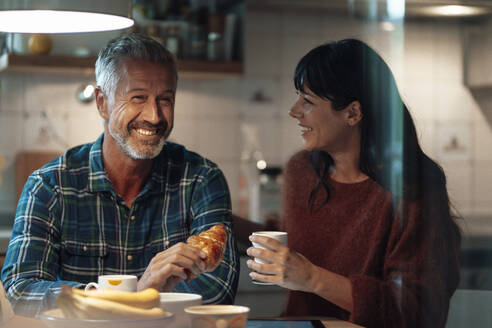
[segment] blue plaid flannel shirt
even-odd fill
[[[56,296],[63,284],[78,286],[96,280],[100,274],[131,274],[141,276],[152,258],[158,253],[219,223],[226,226],[228,234],[227,246],[223,260],[215,271],[203,274],[191,281],[178,283],[175,292],[201,293],[204,303],[233,303],[238,284],[239,264],[235,239],[232,233],[232,220],[230,198],[227,183],[220,169],[213,163],[177,144],[167,142],[159,156],[155,158],[150,178],[129,209],[115,191],[103,167],[102,158],[102,135],[95,143],[75,147],[35,172],[28,178],[19,201],[11,238],[1,276],[10,301],[18,314],[33,316],[47,309],[56,307]]]

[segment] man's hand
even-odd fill
[[[206,258],[206,254],[202,251],[196,248],[180,242],[166,250],[159,253],[151,260],[144,273],[137,284],[137,290],[143,290],[147,288],[154,288],[161,292],[166,292],[171,291],[181,280],[189,281],[195,278],[205,271],[205,264],[203,260]]]

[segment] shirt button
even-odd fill
[[[87,250],[87,246],[84,245],[83,247],[83,251],[86,252]]]
[[[170,240],[166,240],[165,242],[165,246],[168,246],[170,242],[168,241]]]
[[[130,219],[133,221],[135,220],[135,216],[133,214]]]
[[[133,255],[128,255],[127,258],[128,261],[131,261],[133,257],[131,256]]]

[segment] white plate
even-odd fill
[[[97,320],[79,319],[65,318],[61,310],[59,309],[54,309],[42,313],[39,317],[47,326],[54,328],[161,328],[170,327],[174,321],[174,315],[170,312],[168,316],[160,318],[145,319],[125,320]]]

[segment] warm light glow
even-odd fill
[[[422,11],[427,14],[434,16],[469,16],[483,14],[487,12],[484,8],[478,7],[469,6],[453,5],[446,5],[444,6],[433,6],[425,8]]]
[[[437,8],[438,12],[439,12],[444,15],[468,15],[474,13],[474,9],[471,7],[462,6],[458,5],[447,5],[449,6],[445,6],[439,7]]]
[[[67,11],[45,10],[9,10],[7,11],[0,11],[0,32],[21,33],[72,33],[89,32],[106,31],[122,29],[130,27],[134,24],[133,20],[126,17],[97,13]]]
[[[400,20],[404,18],[405,14],[405,0],[388,0],[387,3],[387,10],[389,19],[394,20]]]
[[[84,97],[87,98],[91,98],[93,95],[95,88],[93,85],[89,84],[90,85],[87,85],[83,92]]]
[[[257,168],[260,170],[262,170],[266,168],[267,166],[267,164],[265,160],[260,160],[258,161],[257,162]]]
[[[95,89],[94,85],[90,84],[86,84],[88,85],[81,85],[78,89],[76,94],[77,98],[80,102],[88,104],[89,103],[93,101],[95,97]]]
[[[379,24],[381,29],[382,30],[386,31],[391,32],[395,30],[395,27],[393,23],[389,22],[382,22]]]

